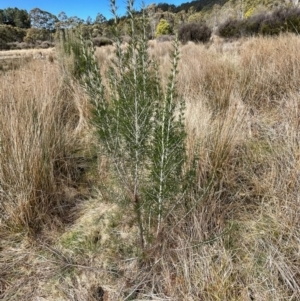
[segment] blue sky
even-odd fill
[[[20,9],[25,9],[29,11],[32,9],[37,7],[41,9],[49,12],[57,16],[61,11],[64,11],[68,17],[75,16],[86,20],[88,16],[92,16],[93,21],[98,13],[102,13],[107,19],[111,18],[110,10],[109,5],[109,0],[45,0],[0,0],[0,9],[4,9],[10,7],[16,7]],[[184,2],[189,2],[189,0],[144,0],[145,6],[154,3],[165,3],[178,5]],[[116,0],[117,6],[119,7],[118,14],[123,16],[125,7],[125,0]],[[142,1],[138,0],[135,3],[136,8],[140,8]]]

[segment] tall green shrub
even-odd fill
[[[76,55],[85,60],[85,71],[81,78],[93,106],[93,114],[92,121],[96,128],[100,144],[110,161],[113,169],[120,197],[133,212],[139,231],[140,245],[143,249],[149,238],[162,230],[165,219],[169,212],[174,209],[183,193],[182,183],[185,155],[184,102],[177,101],[176,92],[176,79],[178,59],[178,49],[177,38],[174,44],[174,50],[172,58],[172,68],[165,93],[161,86],[156,65],[148,58],[147,47],[146,15],[142,14],[142,22],[134,15],[133,0],[127,0],[127,11],[130,21],[130,40],[126,48],[121,47],[121,38],[118,28],[115,1],[111,0],[111,9],[115,18],[115,24],[113,28],[115,39],[115,49],[116,59],[113,60],[108,73],[109,85],[109,93],[106,93],[100,74],[100,69],[94,55],[94,48],[88,43],[81,41],[80,51]],[[142,23],[142,34],[136,34],[137,26]]]

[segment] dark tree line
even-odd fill
[[[7,8],[5,9],[0,9],[0,24],[10,25],[14,27],[25,28],[30,28],[31,26],[31,19],[29,13],[25,10],[20,9],[16,8]]]
[[[182,11],[188,12],[191,8],[196,12],[198,12],[205,8],[213,7],[213,5],[217,4],[222,5],[227,1],[225,0],[193,0],[195,1],[186,2],[176,6],[172,4],[164,3],[158,3],[156,7],[162,10],[163,11],[169,11],[175,13]]]

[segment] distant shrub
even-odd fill
[[[49,39],[50,35],[51,34],[47,31],[43,29],[33,28],[29,28],[31,29],[28,29],[25,37],[24,38],[24,42],[29,43],[36,44],[36,43],[40,44],[42,41],[46,41]]]
[[[158,24],[156,30],[155,36],[158,37],[162,35],[169,35],[172,31],[171,27],[167,20],[163,19],[161,19]]]
[[[297,35],[300,31],[300,9],[298,8],[291,8],[287,9],[279,9],[275,11],[272,15],[265,19],[261,26],[260,32],[264,35],[277,35],[281,32],[290,32],[297,33]]]
[[[10,49],[15,46],[12,44],[8,44],[11,43],[18,42],[22,42],[26,34],[26,30],[24,29],[13,27],[9,25],[0,25],[0,50],[9,49]]]
[[[257,35],[260,33],[262,24],[269,16],[268,14],[264,13],[259,13],[261,14],[257,14],[250,17],[241,24],[242,34],[244,36],[248,36]]]
[[[81,35],[82,35],[84,39],[89,39],[91,37],[92,33],[92,27],[89,25],[82,24],[80,25],[80,29]]]
[[[245,18],[249,18],[249,17],[253,16],[255,9],[254,7],[250,7],[246,12],[245,14]]]
[[[250,17],[245,20],[236,20],[230,19],[225,22],[219,26],[218,31],[219,35],[225,38],[238,38],[242,36],[250,36],[262,34],[263,35],[277,35],[283,32],[287,32],[300,33],[300,8],[290,8],[282,9],[282,8],[277,10],[270,14],[264,13],[257,14]]]
[[[51,47],[52,46],[51,42],[47,41],[43,41],[40,45],[40,47],[45,49]]]
[[[91,36],[94,37],[100,36],[103,35],[103,26],[100,24],[94,24],[93,26],[92,24],[91,31]]]
[[[111,45],[113,44],[112,40],[109,39],[105,37],[95,37],[97,38],[93,38],[92,41],[93,41],[93,45],[99,47],[104,46]]]
[[[179,40],[183,43],[187,43],[189,41],[197,42],[201,42],[203,43],[208,42],[211,36],[212,32],[212,30],[204,23],[186,23],[188,24],[184,24],[179,28],[178,32],[178,36]]]
[[[241,30],[241,21],[233,19],[228,19],[228,20],[221,24],[218,29],[217,34],[225,38],[237,38],[241,37],[242,33]]]

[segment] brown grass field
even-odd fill
[[[300,80],[300,37],[292,35],[283,35],[278,37],[245,39],[233,44],[219,40],[207,45],[190,43],[180,47],[180,62],[177,82],[179,96],[186,100],[187,155],[198,153],[197,173],[194,186],[204,193],[194,201],[193,211],[173,218],[176,222],[166,238],[146,252],[153,265],[139,266],[135,247],[137,229],[132,224],[130,215],[110,203],[101,185],[109,176],[109,170],[104,159],[97,155],[97,143],[89,120],[90,108],[87,97],[80,86],[70,78],[62,66],[59,55],[54,49],[31,52],[0,52],[0,59],[0,141],[0,300],[21,300],[103,300],[246,301],[300,300]],[[171,43],[150,41],[148,53],[159,61],[160,71],[165,81],[170,67]],[[103,73],[114,53],[112,45],[95,50]]]

